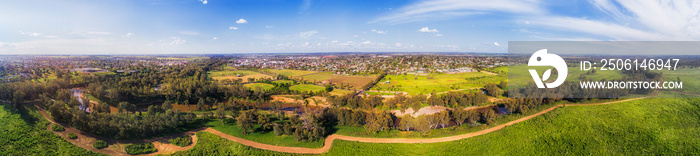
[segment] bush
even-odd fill
[[[71,132],[67,134],[67,137],[71,139],[77,139],[77,135]]]
[[[192,142],[192,137],[188,135],[185,135],[172,139],[169,140],[170,143],[175,145],[177,146],[184,147],[190,145]]]
[[[126,153],[131,155],[146,154],[156,152],[157,150],[154,145],[155,144],[148,142],[150,143],[146,143],[127,145],[125,148]]]
[[[94,144],[93,142],[93,147],[99,149],[106,148],[108,146],[106,142],[101,140],[96,141]]]
[[[51,129],[54,131],[65,131],[65,128],[63,126],[56,124],[52,124]]]

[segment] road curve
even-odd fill
[[[292,147],[270,145],[256,142],[244,139],[227,134],[208,127],[192,130],[184,133],[192,134],[200,131],[204,131],[212,133],[226,139],[237,142],[244,145],[260,149],[286,153],[309,154],[319,154],[327,152],[331,148],[333,141],[337,139],[341,140],[362,142],[369,143],[432,143],[452,141],[478,136],[496,131],[508,126],[525,121],[551,111],[557,108],[564,106],[564,104],[559,104],[534,114],[528,116],[486,129],[474,132],[458,135],[446,137],[422,139],[402,138],[375,138],[357,137],[334,134],[326,137],[323,148],[314,148]],[[566,104],[566,106],[574,106],[603,105],[624,102],[646,98],[648,97],[638,97],[640,98],[635,98],[617,101],[599,103],[579,104]],[[65,139],[72,143],[92,151],[108,154],[113,154],[115,153],[105,151],[95,150],[91,147],[83,147],[67,139]],[[42,115],[50,121],[53,122],[44,111],[41,107]],[[185,148],[177,149],[180,150],[187,150],[194,146],[196,142]],[[141,141],[128,141],[131,142],[149,142],[146,140],[154,140],[153,138]]]

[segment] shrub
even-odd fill
[[[169,140],[170,143],[175,145],[177,146],[184,147],[190,145],[192,142],[192,137],[188,135],[185,135],[172,139]]]
[[[77,135],[71,132],[67,134],[67,137],[71,139],[77,139]]]
[[[150,143],[146,143],[127,145],[125,148],[126,153],[131,155],[146,154],[156,152],[157,150],[154,145],[155,144],[148,142]]]
[[[106,142],[101,140],[96,141],[94,144],[93,142],[93,147],[99,149],[106,148],[108,146]]]
[[[57,124],[53,124],[51,127],[52,130],[55,131],[65,131],[65,128],[62,126]]]

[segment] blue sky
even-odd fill
[[[589,1],[525,0],[303,0],[296,1],[274,0],[104,0],[97,1],[77,0],[53,1],[24,0],[3,2],[0,9],[0,54],[202,54],[257,53],[336,52],[507,52],[507,41],[567,41],[590,40],[609,41],[698,40],[700,33],[700,1],[593,0]]]

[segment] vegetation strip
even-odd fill
[[[185,132],[185,134],[193,134],[200,131],[210,132],[223,138],[240,143],[244,145],[260,149],[269,150],[279,152],[303,154],[320,154],[329,151],[332,145],[333,141],[337,139],[349,141],[353,141],[369,143],[432,143],[452,141],[464,139],[486,134],[492,132],[499,130],[503,128],[541,115],[563,106],[573,106],[602,105],[624,102],[646,98],[648,97],[639,97],[630,99],[600,103],[578,104],[562,104],[551,107],[542,111],[510,122],[486,129],[475,132],[459,135],[439,138],[421,139],[399,138],[376,138],[356,137],[334,134],[329,136],[325,139],[324,146],[318,149],[298,147],[292,147],[278,146],[260,143],[232,136],[210,128],[201,128]],[[155,142],[155,140],[162,140],[165,138],[172,138],[170,137],[159,137],[161,138],[130,141],[127,142],[141,143],[146,142]],[[196,144],[196,135],[193,139],[193,144],[187,147],[172,151],[178,151],[190,149]],[[98,150],[94,150],[90,148],[84,147],[76,143],[70,142],[76,145],[92,151],[108,154],[113,154]],[[45,111],[38,106],[37,106],[40,110],[45,118],[55,124],[55,122],[49,118]],[[164,154],[160,151],[150,154]],[[124,141],[116,141],[120,143]]]

